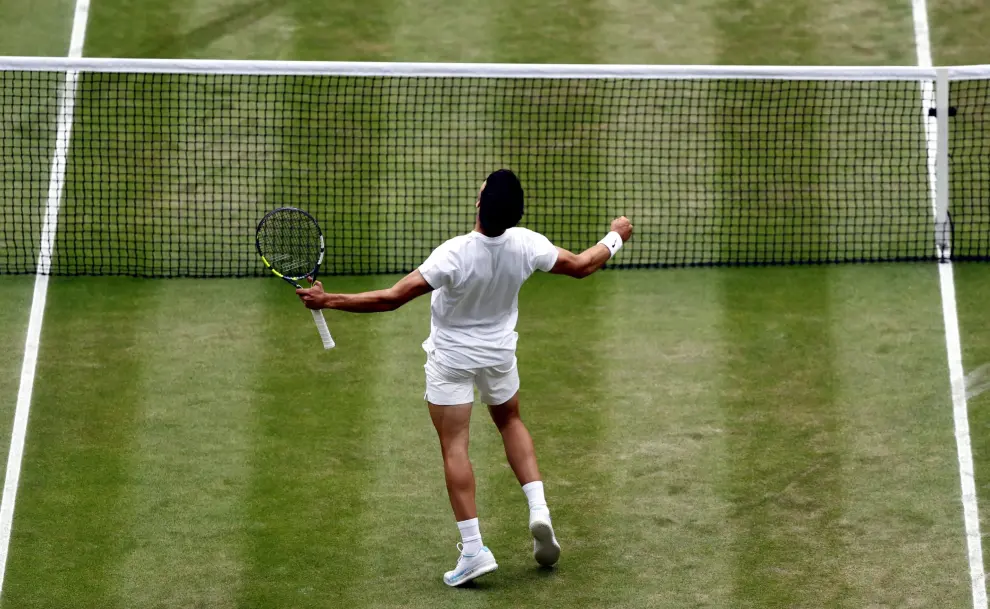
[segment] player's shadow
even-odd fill
[[[234,6],[215,18],[187,32],[156,39],[157,44],[143,48],[140,57],[182,57],[192,49],[200,49],[205,48],[218,39],[243,29],[271,14],[280,8],[289,4],[292,0],[257,0]]]

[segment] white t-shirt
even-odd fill
[[[543,235],[521,227],[513,227],[493,239],[475,231],[453,238],[440,245],[419,268],[426,281],[434,288],[431,298],[431,334],[422,346],[439,364],[458,369],[480,368],[505,363],[513,359],[518,335],[515,330],[518,313],[517,303],[520,287],[535,270],[551,271],[559,255],[556,247]]]

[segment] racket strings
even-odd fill
[[[319,228],[313,220],[305,214],[294,210],[280,210],[269,215],[259,227],[257,236],[260,251],[274,270],[288,277],[301,277],[313,272],[319,263],[321,255],[321,234]]]

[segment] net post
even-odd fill
[[[946,262],[951,260],[951,224],[949,216],[949,91],[948,68],[937,68],[936,72],[935,91],[935,100],[937,127],[936,181],[935,204],[934,216],[936,245],[940,262]]]

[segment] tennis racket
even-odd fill
[[[299,281],[309,277],[314,283],[325,252],[325,244],[322,230],[314,217],[301,209],[290,207],[283,207],[268,212],[259,223],[256,232],[256,247],[265,265],[276,275],[297,288],[303,288]],[[332,349],[335,345],[322,312],[315,309],[311,311],[325,349]]]

